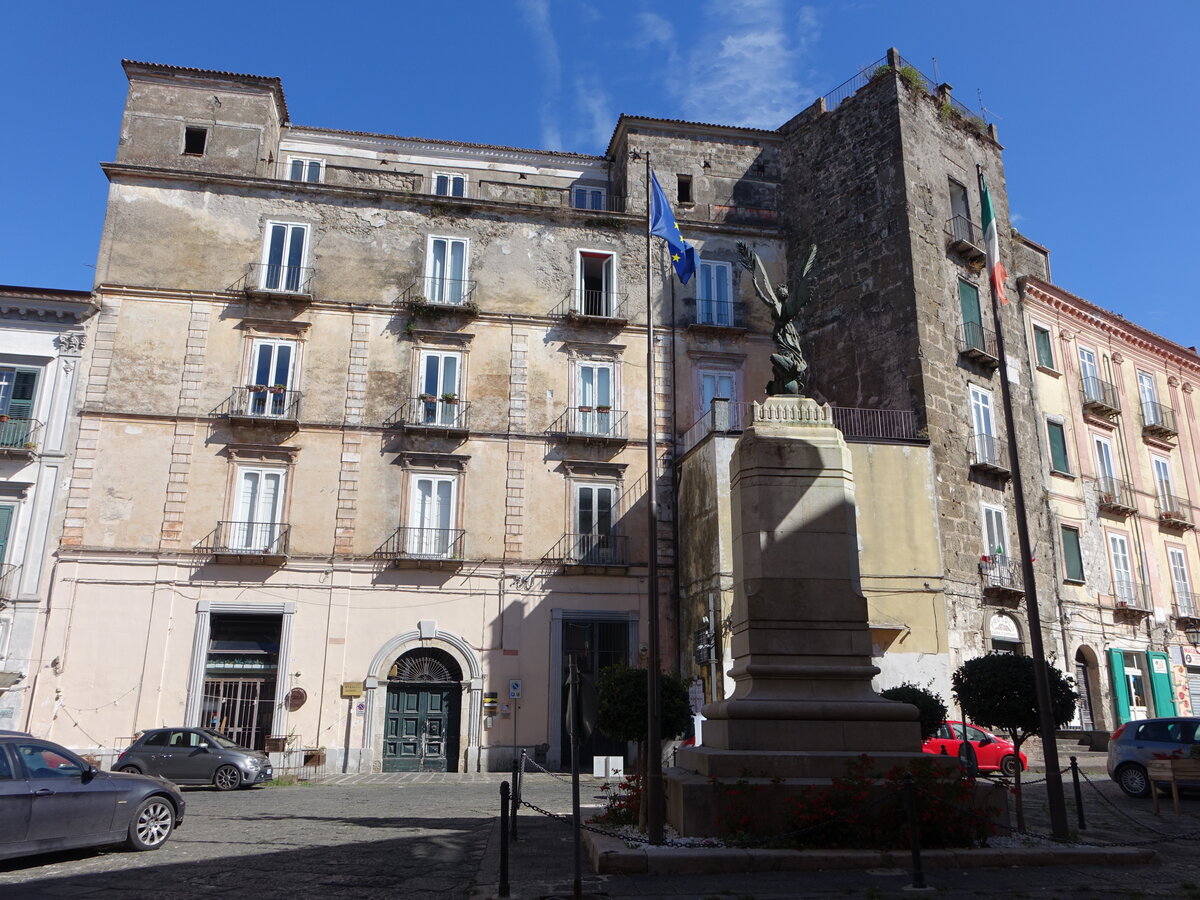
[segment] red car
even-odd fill
[[[1017,756],[1014,746],[1009,740],[990,733],[970,724],[966,724],[966,738],[976,751],[979,771],[999,771],[1006,776],[1012,777],[1017,771]],[[958,721],[948,721],[943,723],[935,734],[923,744],[923,751],[930,754],[957,756],[963,740],[963,723]],[[1022,771],[1028,767],[1026,755],[1022,752],[1019,756]]]

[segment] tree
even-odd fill
[[[642,763],[647,735],[647,671],[643,668],[631,668],[623,662],[603,669],[597,683],[597,727],[606,735],[617,740],[638,742],[639,769]],[[661,732],[664,739],[672,739],[684,733],[691,723],[691,712],[688,695],[688,681],[676,675],[664,673],[659,678],[660,690]]]
[[[1022,743],[1029,737],[1040,732],[1040,720],[1035,681],[1035,662],[1031,657],[1003,654],[994,654],[968,660],[953,673],[952,680],[955,697],[966,717],[976,724],[1005,733],[1013,743],[1018,757]],[[1051,717],[1057,728],[1071,721],[1075,714],[1077,698],[1072,681],[1051,665],[1045,662],[1052,708]],[[1025,827],[1020,787],[1021,769],[1018,765],[1016,776],[1017,816],[1019,829],[1023,831]]]
[[[947,718],[947,708],[940,696],[931,690],[906,681],[896,686],[880,692],[880,696],[887,699],[911,704],[918,709],[922,743],[932,737]]]

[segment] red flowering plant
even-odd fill
[[[629,825],[638,826],[644,779],[640,776],[631,776],[618,782],[615,788],[609,783],[602,784],[600,789],[606,796],[606,808],[590,819],[592,823],[617,827]]]

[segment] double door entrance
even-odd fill
[[[461,675],[456,664],[446,655],[434,649],[411,652],[399,658],[389,674],[387,686],[382,768],[384,772],[456,772],[462,691]]]

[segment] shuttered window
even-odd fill
[[[7,562],[7,547],[12,523],[14,515],[14,507],[10,505],[0,505],[0,563]]]
[[[1064,428],[1063,424],[1047,420],[1047,430],[1050,450],[1052,471],[1069,475],[1070,471]]]

